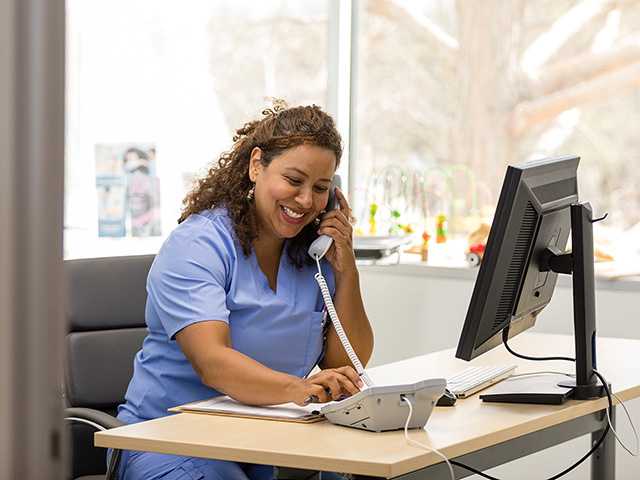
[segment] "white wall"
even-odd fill
[[[387,363],[409,357],[456,346],[473,288],[477,270],[439,268],[416,265],[360,266],[362,289],[367,312],[375,332],[376,342],[371,365]],[[615,282],[597,281],[596,308],[598,336],[640,338],[640,324],[636,305],[640,296],[640,282]],[[525,480],[539,480],[556,474],[580,458],[589,448],[589,438],[586,436],[486,472],[499,478]],[[569,277],[560,278],[551,303],[539,317],[534,330],[540,332],[572,334],[573,330],[572,295]],[[617,480],[637,480],[640,469],[640,458],[633,457],[617,446]],[[617,423],[621,438],[633,449],[635,445],[632,431],[622,409],[618,408]],[[567,480],[580,480],[590,478],[588,461],[563,478]],[[640,422],[640,399],[627,403],[636,425]]]

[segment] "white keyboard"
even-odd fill
[[[517,366],[512,365],[508,366],[488,366],[470,367],[452,376],[447,379],[447,388],[458,398],[466,398],[481,390],[490,386],[512,375]]]

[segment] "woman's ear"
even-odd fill
[[[249,177],[251,181],[255,183],[257,177],[262,167],[261,160],[262,154],[262,150],[258,147],[254,147],[251,152],[250,156],[249,167]]]

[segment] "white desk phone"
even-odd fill
[[[323,406],[320,411],[331,423],[377,432],[404,428],[409,413],[408,428],[424,428],[438,399],[444,394],[447,379],[441,378],[428,379],[409,384],[376,386],[368,376],[350,343],[343,329],[332,301],[329,290],[321,270],[320,261],[332,245],[332,238],[322,234],[309,246],[308,253],[317,262],[318,272],[315,276],[321,290],[324,302],[336,332],[352,363],[366,386],[358,393],[343,400],[332,402]],[[340,185],[340,177],[336,174],[332,183],[327,210],[340,207],[335,198],[335,187]]]

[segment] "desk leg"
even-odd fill
[[[591,480],[615,480],[615,451],[616,441],[612,431],[610,431],[598,449],[591,455]],[[599,430],[591,434],[591,445],[593,445],[599,440],[602,435],[604,430]],[[615,406],[611,415],[611,424],[615,429]]]

